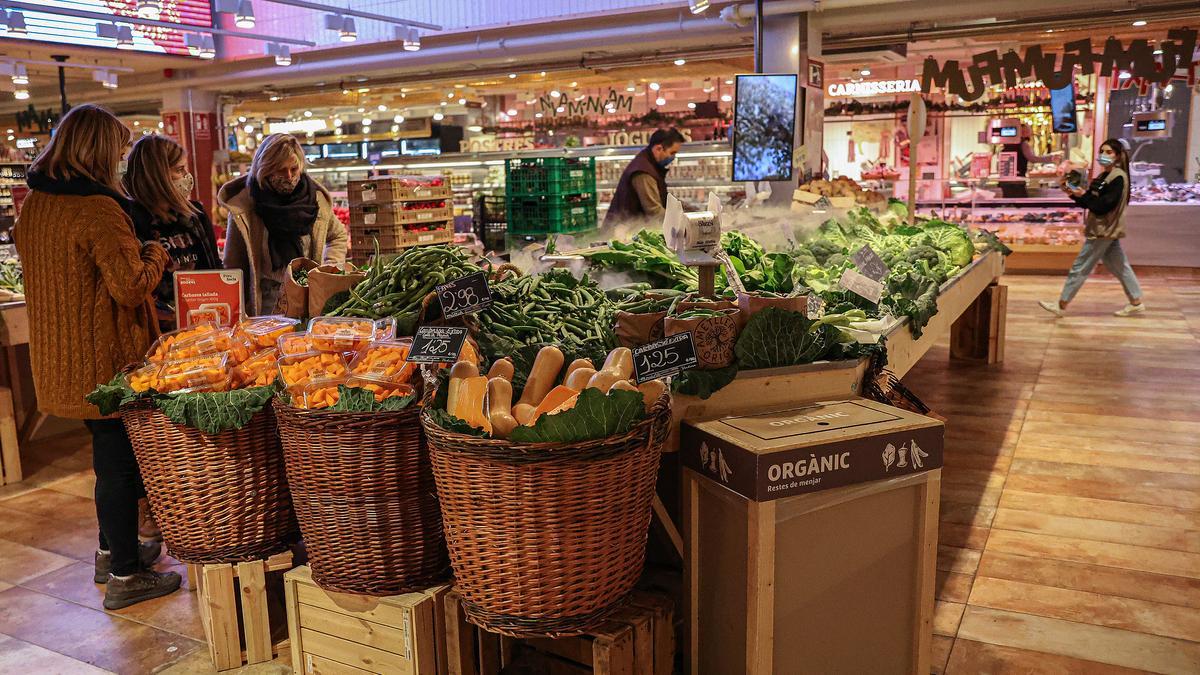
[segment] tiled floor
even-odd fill
[[[1087,283],[1069,318],[1056,321],[1036,307],[1035,300],[1056,295],[1061,278],[1011,277],[1010,284],[1007,361],[991,368],[949,362],[945,346],[936,347],[905,381],[937,411],[948,417],[935,616],[935,673],[1200,673],[1200,441],[1200,382],[1188,376],[1200,373],[1200,277],[1144,279],[1150,313],[1134,319],[1117,319],[1107,314],[1124,302],[1116,282],[1102,276]],[[87,437],[80,427],[61,423],[24,451],[27,482],[0,488],[0,673],[212,673],[193,595],[185,591],[115,613],[101,610],[102,589],[90,582],[95,526]],[[286,658],[244,672],[288,673]]]

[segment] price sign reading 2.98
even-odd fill
[[[492,306],[492,298],[485,274],[481,271],[435,287],[442,308],[444,317],[451,318],[484,310]]]
[[[456,361],[461,351],[467,335],[467,329],[463,327],[441,326],[422,326],[417,329],[406,361],[420,363],[451,363]]]
[[[698,364],[694,343],[690,332],[683,332],[633,349],[635,378],[639,384],[650,380],[662,378],[695,368]]]

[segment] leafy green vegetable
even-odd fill
[[[994,232],[987,230],[980,229],[973,234],[977,249],[987,250],[988,249],[994,250],[1005,256],[1011,255],[1012,250],[1000,240]]]
[[[472,426],[459,418],[452,415],[440,407],[433,407],[427,410],[431,420],[440,427],[448,432],[477,437],[488,437],[487,433],[481,429]]]
[[[737,362],[723,368],[711,370],[693,370],[687,371],[673,378],[671,386],[673,392],[685,395],[696,396],[703,400],[708,398],[714,393],[727,385],[735,379],[739,370]]]
[[[910,321],[910,330],[915,338],[920,338],[924,328],[928,322],[938,312],[937,301],[939,286],[936,280],[911,269],[900,275],[892,274],[888,280],[888,295],[883,301],[892,311],[894,315],[908,317]]]
[[[376,401],[374,393],[367,389],[343,385],[339,385],[338,389],[339,395],[338,402],[324,410],[334,412],[384,412],[401,410],[410,406],[416,398],[415,395],[388,398],[381,402]]]
[[[815,258],[818,263],[823,265],[832,256],[836,254],[844,254],[846,251],[846,244],[842,244],[826,239],[822,239],[811,243],[808,247],[809,254]]]
[[[747,323],[738,339],[735,350],[740,368],[756,369],[788,366],[809,363],[818,359],[823,355],[825,348],[824,333],[809,331],[812,323],[803,313],[770,307],[756,313]]]
[[[122,373],[117,373],[109,383],[100,385],[85,397],[86,401],[99,409],[100,414],[107,417],[116,413],[120,407],[142,396],[130,388],[126,376]]]
[[[173,422],[192,427],[209,434],[215,434],[229,430],[242,428],[269,402],[276,392],[276,386],[267,386],[221,392],[201,392],[170,395],[157,394],[152,399],[158,409]]]
[[[522,443],[554,442],[559,443],[581,442],[625,433],[637,423],[645,418],[643,398],[640,392],[613,390],[606,394],[597,389],[589,388],[580,392],[574,408],[552,415],[542,415],[532,427],[519,426],[510,434],[510,440]]]
[[[952,223],[934,220],[925,224],[923,241],[931,246],[948,254],[952,263],[959,267],[968,266],[974,257],[975,247],[968,233],[962,228]]]

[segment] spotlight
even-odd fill
[[[29,99],[30,95],[28,90],[19,88],[14,91],[14,98],[17,100],[25,100]]]
[[[864,68],[860,70],[860,75],[864,77],[867,77],[871,75],[871,70],[867,68]]]
[[[122,25],[117,27],[117,49],[124,49],[126,50],[134,48],[134,43],[131,26]]]
[[[152,20],[159,20],[162,8],[159,0],[139,0],[136,4],[136,10],[139,17]]]
[[[253,133],[254,129],[253,125],[249,124],[246,124],[243,129],[244,132],[248,134]]]
[[[507,116],[514,117],[518,115],[518,111],[514,108],[511,108],[506,111]]]
[[[285,67],[292,65],[292,59],[289,45],[278,45],[274,55],[276,65]]]
[[[306,118],[311,118],[313,114],[310,110],[305,110],[302,115]]]
[[[686,64],[686,60],[685,59],[679,58],[674,61],[674,65],[678,66],[682,66]]]
[[[701,14],[708,10],[710,6],[709,0],[689,0],[689,9],[692,14],[696,15]]]
[[[8,32],[13,35],[20,35],[22,36],[27,34],[27,27],[23,13],[18,11],[12,11],[8,12],[7,25]],[[18,99],[28,98],[27,92],[25,97],[17,96]]]
[[[238,3],[235,15],[235,26],[245,29],[255,28],[256,22],[253,7],[251,0],[242,0]]]
[[[421,49],[420,34],[415,27],[397,26],[395,30],[396,37],[401,41],[401,46],[404,51],[417,51]]]
[[[651,90],[655,91],[659,91],[661,86],[658,82],[652,82],[648,85]]]
[[[508,75],[509,79],[515,79],[517,78],[517,74],[515,73],[509,73]]]
[[[1147,21],[1143,20],[1137,20],[1132,23],[1132,26],[1137,27],[1142,27],[1147,25]]]
[[[384,104],[379,104],[376,109],[380,112],[384,112],[388,110],[388,106]]]
[[[437,112],[431,117],[435,121],[442,121],[445,117],[443,113],[439,112]]]
[[[354,18],[348,16],[343,19],[341,27],[339,30],[339,40],[346,43],[353,42],[357,40],[357,33]]]
[[[666,99],[660,96],[655,101],[656,105],[660,106],[664,106],[667,102]]]
[[[14,64],[11,80],[14,85],[25,85],[29,84],[29,80],[26,65],[21,63]]]

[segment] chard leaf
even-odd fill
[[[100,414],[106,417],[116,413],[121,406],[134,400],[143,395],[133,391],[129,386],[127,379],[123,373],[117,373],[108,384],[98,385],[95,390],[85,396],[85,400],[99,409]],[[146,394],[153,394],[153,392],[146,392]]]
[[[462,434],[477,437],[488,437],[488,435],[481,429],[472,426],[463,420],[450,414],[442,408],[433,407],[427,410],[433,422],[443,429],[449,432]]]
[[[336,412],[370,412],[393,411],[405,409],[416,399],[414,395],[388,398],[381,402],[377,402],[374,395],[370,390],[358,387],[349,387],[345,385],[339,385],[338,389],[339,395],[338,402],[325,410]]]
[[[553,415],[542,415],[533,426],[518,426],[512,433],[509,439],[515,442],[528,443],[548,442],[565,443],[579,442],[622,434],[626,432],[645,417],[643,398],[640,392],[621,390],[610,391],[607,395],[597,389],[586,389],[579,394],[575,407]]]
[[[196,392],[173,395],[155,395],[154,401],[159,410],[173,422],[192,427],[209,434],[215,434],[229,430],[242,428],[269,402],[276,392],[275,386],[267,386],[221,392]]]

